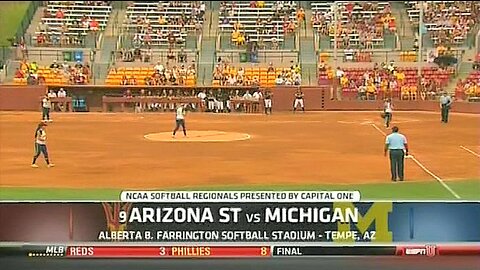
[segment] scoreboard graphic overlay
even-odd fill
[[[242,192],[238,191],[220,192],[122,192],[120,202],[31,202],[25,203],[1,202],[0,207],[0,226],[1,256],[52,257],[68,259],[109,258],[261,258],[319,256],[428,256],[465,255],[480,256],[480,202],[390,202],[386,201],[362,202],[358,192]]]

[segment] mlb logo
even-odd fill
[[[426,245],[425,248],[426,254],[424,254],[428,257],[434,257],[436,254],[436,246],[434,245]]]

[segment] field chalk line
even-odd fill
[[[456,198],[459,199],[461,199],[461,197],[454,191],[439,177],[433,173],[429,170],[413,156],[411,155],[404,157],[407,158],[412,159],[419,167],[436,180]],[[383,135],[386,136],[386,133],[379,128],[376,124],[372,123],[371,125],[378,131]]]
[[[480,158],[480,154],[477,153],[466,147],[462,146],[459,147],[466,151],[474,155],[475,155],[475,156]]]

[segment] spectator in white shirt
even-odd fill
[[[204,107],[205,107],[206,99],[207,95],[205,94],[203,90],[201,91],[197,94],[197,96],[200,100],[201,99],[202,102]]]
[[[284,84],[284,80],[281,75],[278,75],[275,81],[275,84],[278,85],[282,85]]]
[[[57,94],[58,97],[61,98],[65,98],[66,96],[66,91],[62,88],[61,87]]]
[[[247,100],[251,100],[252,99],[252,95],[250,93],[248,89],[244,95],[243,94],[243,99]]]
[[[64,61],[64,63],[62,65],[63,70],[64,74],[69,74],[70,68],[69,63],[68,65],[67,61]]]
[[[294,85],[301,85],[301,75],[299,74],[295,74],[294,77]]]
[[[245,72],[243,68],[241,67],[240,67],[237,73],[238,76],[242,76],[243,77]]]
[[[228,79],[228,83],[230,86],[234,86],[236,84],[236,80],[235,76],[231,75]]]
[[[50,90],[48,94],[49,99],[50,98],[54,98],[58,96],[57,95],[53,90]]]
[[[53,98],[56,98],[57,96],[57,94],[52,90],[50,90],[47,95],[50,100]],[[51,110],[54,111],[55,111],[55,104],[53,103],[51,103]]]
[[[156,62],[158,63],[154,66],[154,70],[160,72],[158,73],[163,73],[164,71],[164,67],[160,62]]]
[[[66,96],[66,91],[62,88],[61,87],[57,94],[58,97],[61,98],[65,98]],[[65,102],[59,102],[58,107],[59,105],[59,109],[63,112],[65,111],[66,107],[67,106]]]
[[[253,94],[253,96],[252,94],[253,99],[257,100],[257,101],[261,99],[263,96],[260,90],[256,90]]]
[[[336,75],[337,79],[340,79],[345,74],[343,70],[339,67],[337,67],[336,71]]]

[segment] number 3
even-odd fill
[[[165,254],[165,248],[164,247],[160,247],[160,253],[158,253],[162,256],[166,255]]]

